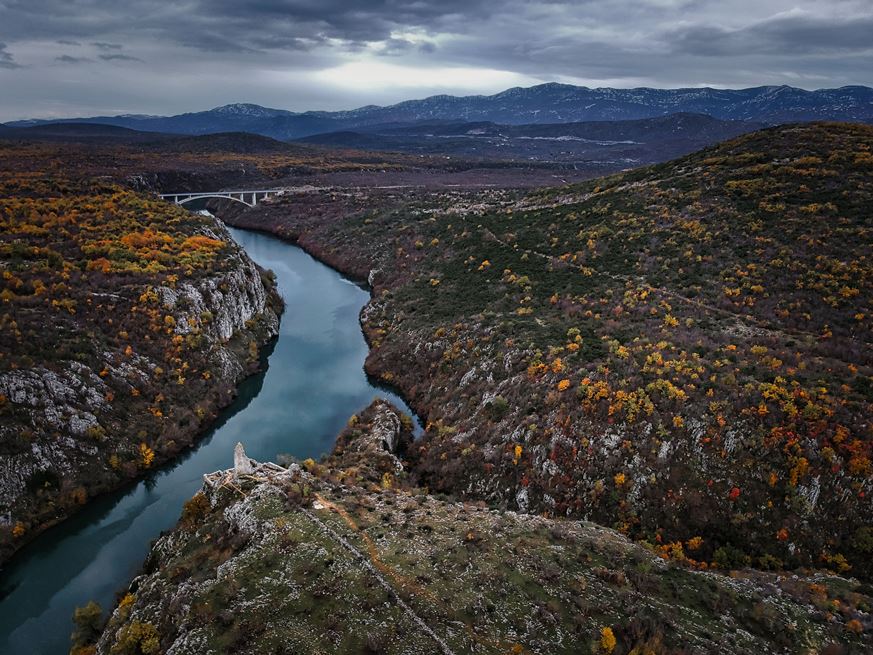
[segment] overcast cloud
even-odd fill
[[[740,87],[785,83],[810,89],[855,84],[873,85],[873,0],[579,0],[575,1],[395,0],[145,0],[0,0],[0,119],[128,113],[170,114],[199,110],[231,102],[251,102],[293,110],[351,108],[365,104],[382,104],[439,93],[492,93],[511,86],[557,81],[595,86],[703,86]]]

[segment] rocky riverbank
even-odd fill
[[[111,184],[48,177],[24,180],[6,177],[0,199],[0,268],[2,272],[0,336],[0,561],[48,526],[69,515],[94,496],[145,475],[193,444],[221,409],[234,397],[237,384],[259,368],[261,350],[277,333],[281,303],[269,274],[257,267],[216,219],[195,214]]]

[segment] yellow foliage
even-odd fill
[[[611,627],[605,627],[601,629],[601,635],[600,646],[602,651],[606,653],[612,653],[617,643],[616,638]]]
[[[698,549],[703,543],[703,537],[695,536],[690,539],[685,543],[689,551],[693,551]]]
[[[157,248],[173,243],[173,238],[169,235],[160,231],[155,231],[147,229],[141,232],[131,232],[121,237],[120,242],[129,247],[138,249],[143,248]]]
[[[130,593],[126,593],[119,603],[119,608],[122,609],[126,608],[133,604],[135,600],[135,596]]]
[[[139,449],[142,466],[145,468],[149,468],[151,465],[155,457],[155,451],[144,442],[139,444]]]
[[[809,466],[809,463],[807,459],[803,457],[798,457],[795,462],[790,472],[790,483],[792,487],[796,486],[800,478],[804,476],[808,470]]]
[[[225,242],[202,235],[194,235],[184,240],[182,244],[182,248],[187,249],[214,251],[220,250],[226,246]]]

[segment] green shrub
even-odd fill
[[[484,411],[487,417],[492,421],[498,421],[504,417],[509,411],[509,404],[507,400],[499,395],[486,402],[484,407]]]
[[[159,637],[156,627],[152,624],[147,622],[134,621],[120,629],[117,642],[113,645],[110,651],[112,655],[152,655],[158,653],[160,648]]]
[[[197,492],[192,498],[185,502],[182,513],[182,523],[190,527],[196,526],[207,514],[210,508],[209,502],[203,493]]]
[[[92,644],[99,638],[101,632],[102,622],[102,609],[100,605],[92,600],[82,607],[78,607],[74,610],[73,619],[75,626],[73,633],[71,635],[72,651],[83,652],[83,649]]]

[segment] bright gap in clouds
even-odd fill
[[[412,89],[435,89],[472,91],[483,93],[500,91],[512,86],[527,86],[539,83],[540,79],[517,73],[502,70],[468,67],[423,67],[407,66],[370,61],[356,61],[308,74],[316,82],[329,84],[342,89],[361,91],[376,89],[384,90],[393,88]]]

